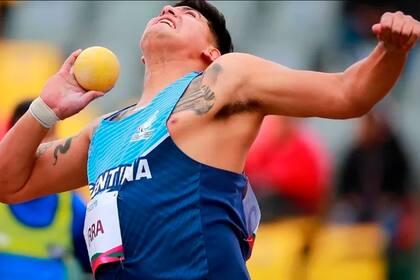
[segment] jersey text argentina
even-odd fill
[[[97,280],[110,279],[175,279],[189,280],[198,279],[250,279],[244,263],[251,250],[248,241],[250,236],[243,201],[248,186],[246,176],[205,165],[190,158],[176,146],[169,134],[166,123],[176,104],[192,80],[201,73],[192,72],[173,83],[158,94],[149,105],[121,120],[113,120],[111,116],[100,123],[93,136],[88,156],[88,171],[89,187],[92,199],[88,209],[84,232],[90,252],[91,262]]]

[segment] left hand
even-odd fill
[[[388,12],[382,15],[380,22],[372,26],[372,30],[376,35],[378,39],[384,46],[387,50],[394,51],[399,51],[406,52],[412,48],[415,44],[417,40],[420,36],[420,22],[416,20],[412,17],[404,14],[399,11],[398,12],[392,13]]]

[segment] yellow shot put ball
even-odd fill
[[[106,48],[97,46],[93,46],[85,49],[78,56],[73,66],[74,75],[77,81],[84,89],[105,92],[109,91],[115,84],[119,76],[120,66],[118,59],[113,52]]]

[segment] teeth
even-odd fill
[[[166,19],[163,19],[158,22],[163,23],[169,24],[168,25],[172,28],[174,28],[174,26],[172,22]]]

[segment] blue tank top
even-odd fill
[[[125,260],[121,263],[106,264],[98,268],[95,279],[179,279],[185,280],[200,279],[250,279],[244,262],[250,254],[249,235],[244,209],[243,200],[248,185],[246,176],[206,165],[191,159],[177,147],[169,134],[166,123],[178,101],[192,80],[201,73],[193,72],[181,78],[160,92],[148,106],[123,119],[113,121],[115,114],[103,120],[94,133],[89,151],[88,162],[88,178],[92,198],[104,191],[119,190],[117,202]]]

